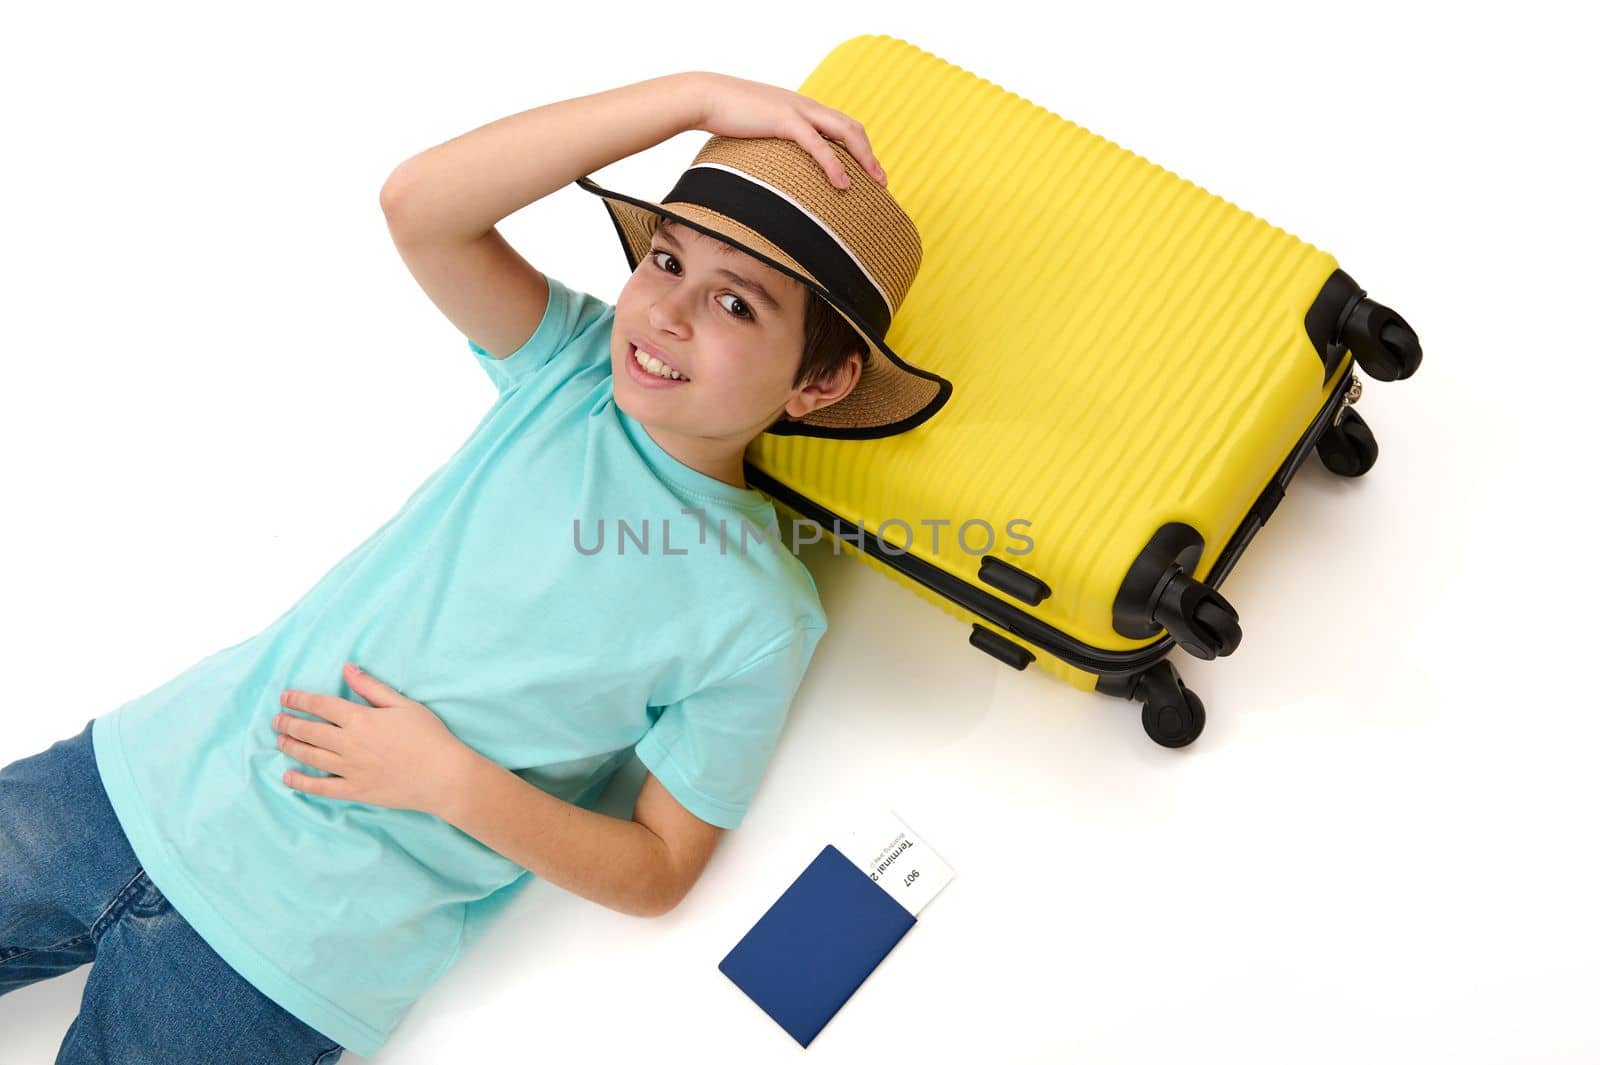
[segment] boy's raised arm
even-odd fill
[[[414,155],[395,168],[380,191],[380,203],[398,252],[428,297],[461,332],[498,358],[510,354],[531,336],[546,310],[548,290],[545,278],[504,240],[494,226],[502,219],[587,174],[698,126],[703,118],[707,83],[702,71],[662,76],[530,109],[497,120]]]
[[[481,236],[503,218],[587,174],[696,127],[704,107],[702,71],[671,74],[580,97],[554,102],[504,117],[432,147],[402,162],[387,180],[380,197],[398,228],[419,239],[468,241]]]

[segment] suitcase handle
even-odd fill
[[[1015,598],[1030,605],[1037,605],[1051,594],[1051,589],[1044,581],[994,556],[986,554],[982,557],[978,573],[979,579]]]
[[[997,634],[975,622],[968,642],[1017,670],[1023,670],[1035,659],[1035,655],[1026,648]]]

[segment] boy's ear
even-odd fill
[[[785,412],[790,418],[799,419],[812,411],[836,402],[849,394],[860,380],[862,368],[862,352],[858,349],[852,349],[847,358],[830,373],[803,387],[786,405]]]
[[[859,349],[854,349],[847,356],[834,370],[832,374],[824,377],[818,384],[824,388],[826,397],[829,402],[834,402],[848,394],[859,381],[863,364],[862,354]]]

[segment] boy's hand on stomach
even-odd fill
[[[347,663],[344,673],[352,689],[372,705],[364,705],[332,695],[288,689],[279,698],[284,707],[311,713],[330,722],[312,721],[282,712],[273,720],[280,750],[303,763],[334,775],[322,778],[291,770],[283,778],[291,788],[326,797],[356,801],[386,807],[435,813],[463,754],[472,753],[430,709]]]

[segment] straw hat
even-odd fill
[[[871,348],[856,386],[844,397],[799,419],[785,418],[766,431],[773,434],[852,439],[883,437],[906,431],[928,419],[944,405],[953,390],[950,381],[903,361],[883,340],[919,269],[923,252],[917,228],[888,191],[866,172],[843,145],[826,140],[851,177],[849,188],[834,187],[816,159],[802,146],[788,138],[735,138],[713,135],[660,204],[602,188],[588,177],[578,178],[578,186],[602,198],[622,242],[630,270],[634,270],[649,249],[655,224],[664,216],[723,241],[807,285],[829,303]]]

